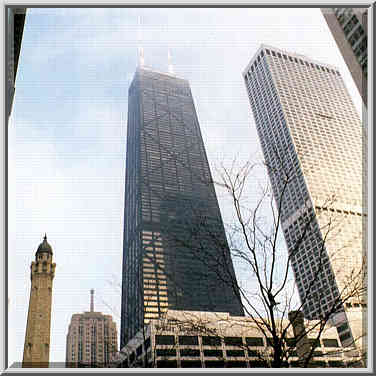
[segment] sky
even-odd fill
[[[53,289],[51,327],[50,362],[65,361],[66,336],[71,315],[89,310],[90,288],[95,289],[95,310],[112,315],[120,332],[120,293],[122,254],[127,108],[127,93],[137,65],[137,46],[143,45],[146,66],[167,73],[167,55],[170,48],[176,76],[189,80],[213,177],[219,166],[236,158],[238,162],[262,160],[261,150],[241,73],[262,43],[295,52],[338,67],[360,115],[361,100],[350,74],[319,9],[256,8],[250,9],[148,9],[28,8],[17,75],[15,98],[8,133],[9,172],[8,263],[9,279],[9,363],[22,361],[30,288],[30,265],[45,232],[53,249],[56,268]],[[251,206],[268,177],[263,174],[257,174],[246,195]],[[217,192],[224,223],[232,223],[232,213],[223,192]],[[236,270],[243,280],[245,275]]]

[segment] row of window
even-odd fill
[[[245,337],[244,343],[242,337],[224,337],[223,342],[228,346],[245,346],[243,345],[251,346],[260,347],[264,346],[264,339],[261,337]],[[176,340],[174,335],[155,335],[156,345],[176,345]],[[202,344],[205,346],[221,346],[223,340],[219,337],[211,336],[202,336]],[[179,345],[199,345],[198,336],[177,336]],[[331,339],[325,338],[321,340],[324,347],[339,347],[337,339]],[[296,340],[293,338],[286,338],[287,345],[291,347],[296,347]],[[313,346],[320,346],[320,342],[315,339],[309,339],[309,343]],[[269,346],[271,345],[271,340],[267,337],[266,341]]]
[[[145,352],[148,352],[148,359],[151,359],[151,352],[147,350],[152,346],[149,336],[142,345],[141,343],[132,353],[130,353],[126,362],[130,365]],[[155,355],[159,357],[173,357],[177,355],[177,350],[174,348],[157,348]],[[178,336],[179,345],[191,345],[198,346],[198,336],[183,336]],[[201,353],[199,349],[195,348],[181,348],[179,351],[181,357],[200,357]],[[167,335],[155,335],[156,343],[164,345],[168,344],[171,345],[175,344],[175,336]],[[210,357],[223,358],[224,352],[220,349],[204,349],[202,354],[206,357]],[[203,336],[202,341],[210,346],[222,344],[220,337]],[[321,340],[324,347],[335,348],[340,347],[336,338],[325,338]],[[229,357],[245,357],[245,350],[226,349],[225,354]],[[262,337],[247,337],[246,342],[252,346],[263,346],[264,342]],[[310,338],[309,341],[310,346],[316,349],[313,353],[313,357],[323,356],[322,351],[316,351],[320,344],[319,340]],[[289,351],[290,356],[297,356],[297,352],[293,348],[296,344],[295,338],[286,338],[287,345],[291,347]],[[250,367],[268,367],[266,360],[249,360]],[[226,342],[231,344],[235,343],[239,345],[242,341],[242,337],[225,337]],[[204,364],[217,364],[217,367],[223,367],[225,363],[225,359],[218,359],[213,362],[206,360]],[[247,349],[248,356],[255,357],[261,356],[258,350]],[[166,364],[167,367],[169,363],[163,363],[166,361],[175,364],[176,360],[160,360],[157,361],[157,365]],[[248,362],[240,361],[245,363],[244,367],[248,367]],[[334,367],[335,365],[329,361],[329,366]],[[182,360],[181,366],[184,367],[185,360]],[[236,364],[231,361],[227,360],[228,364]],[[267,342],[270,346],[270,340],[268,337]],[[341,364],[342,361],[332,361]],[[296,362],[290,362],[293,367]],[[223,362],[222,366],[217,362]],[[202,367],[200,364],[196,367]],[[287,362],[285,366],[288,366]]]
[[[205,360],[204,362],[205,368],[270,368],[270,363],[265,360],[253,360],[248,362],[246,361]],[[308,366],[308,368],[324,368],[328,367],[339,368],[337,367],[343,368],[347,367],[346,363],[341,360],[333,361],[328,361],[328,363],[324,361],[311,361]],[[201,360],[180,360],[180,368],[202,368],[203,366]],[[178,364],[177,360],[158,360],[156,364],[158,368],[177,368]],[[302,367],[302,363],[297,361],[293,361],[289,363],[285,362],[281,366],[286,368],[291,367]]]
[[[265,49],[266,54],[269,55],[273,55],[271,56],[283,59],[282,58],[287,61],[298,63],[299,63],[306,66],[314,68],[321,71],[331,73],[340,76],[340,73],[337,71],[314,63],[310,63],[301,59],[277,52],[273,51],[274,50]],[[261,52],[256,61],[252,64],[251,68],[251,72],[253,72],[256,67],[258,62],[260,62],[261,58],[264,56],[264,51],[261,51]]]
[[[200,357],[202,352],[198,349],[184,348],[186,349],[180,349],[179,353],[181,357]],[[156,349],[156,356],[161,357],[174,357],[178,354],[176,349]],[[214,350],[204,349],[203,352],[204,357],[212,357],[223,358],[224,354],[222,350]],[[245,357],[245,350],[225,350],[225,355],[228,357]],[[263,355],[262,352],[255,350],[250,350],[250,348],[247,352],[248,356],[253,357],[260,357]],[[313,351],[312,357],[320,357],[325,354],[321,351]],[[294,350],[289,351],[289,356],[293,356],[298,357],[298,353]]]
[[[201,357],[201,352],[197,349],[191,349],[180,349],[180,356],[185,357]],[[156,356],[162,356],[160,357],[169,356],[176,356],[176,349],[156,349]],[[203,353],[205,357],[218,357],[222,358],[223,354],[222,350],[204,350]],[[245,353],[244,350],[226,350],[225,352],[226,356],[231,357],[245,357]],[[251,350],[247,354],[253,356],[258,356],[257,352]]]

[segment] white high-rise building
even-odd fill
[[[337,328],[342,344],[346,346],[362,336],[362,314],[366,308],[364,281],[364,257],[363,246],[365,242],[363,231],[367,218],[363,203],[362,169],[364,157],[362,147],[362,125],[353,103],[337,68],[294,53],[287,52],[273,47],[262,45],[245,69],[243,75],[276,202],[280,207],[281,223],[287,245],[291,263],[306,318],[313,319],[330,315],[331,321]]]

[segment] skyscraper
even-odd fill
[[[66,367],[105,367],[109,366],[118,348],[117,343],[117,336],[116,323],[113,323],[111,315],[105,315],[100,312],[94,312],[94,290],[91,290],[90,312],[85,312],[81,314],[76,314],[72,315],[71,322],[68,331],[66,345]]]
[[[189,83],[173,75],[139,67],[129,89],[125,195],[122,298],[121,331],[121,348],[151,319],[158,318],[165,309],[228,312],[235,315],[243,315],[230,254],[200,130]]]
[[[8,6],[6,9],[7,11],[7,59],[8,70],[7,79],[7,111],[8,117],[10,116],[15,92],[15,84],[19,58],[20,54],[26,13],[26,8]]]
[[[353,336],[351,330],[358,333],[361,328],[361,313],[366,304],[363,294],[363,224],[366,219],[366,214],[362,206],[362,128],[360,120],[340,74],[336,68],[327,64],[323,64],[301,55],[262,45],[245,69],[243,75],[276,202],[281,206],[281,223],[288,249],[291,263],[305,315],[309,320],[331,315],[333,324],[338,328],[340,339],[344,345],[351,343]],[[351,322],[351,329],[346,311],[358,312],[358,319]]]
[[[368,60],[367,47],[367,8],[322,8],[321,11],[338,46],[357,87],[365,105],[367,105],[367,64]]]
[[[46,234],[43,241],[39,246],[35,256],[35,260],[31,264],[31,286],[29,306],[24,347],[23,361],[22,365],[25,369],[33,367],[40,368],[49,366],[50,340],[51,307],[52,299],[52,286],[56,264],[52,262],[53,251],[47,240]]]

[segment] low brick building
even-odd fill
[[[232,316],[227,313],[211,312],[179,311],[169,310],[161,319],[153,320],[130,341],[117,355],[111,367],[192,368],[270,368],[273,350],[270,337],[265,336],[258,323],[248,317],[242,317]],[[294,325],[290,325],[287,331],[285,352],[286,356],[283,362],[283,367],[301,367],[305,357],[314,346],[313,355],[309,363],[309,367],[346,367],[357,366],[356,352],[350,348],[345,349],[341,347],[336,327],[326,327],[317,342],[318,325],[315,329],[315,322],[311,321],[308,329],[301,313],[292,312],[289,316],[290,320],[294,317]],[[284,328],[290,323],[287,319],[283,321]]]

